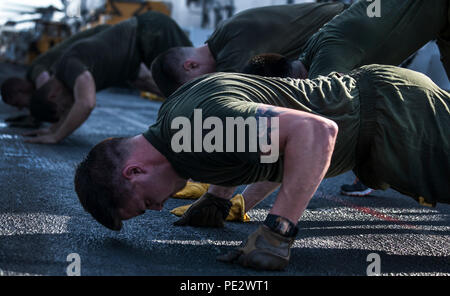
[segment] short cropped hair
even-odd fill
[[[184,74],[182,70],[184,60],[186,57],[185,53],[186,49],[185,47],[174,47],[157,56],[152,63],[151,68],[152,76],[155,82],[162,93],[166,97],[168,97],[183,84],[185,79]]]
[[[243,69],[242,72],[248,74],[270,77],[280,77],[284,78],[290,76],[290,65],[289,60],[285,57],[279,54],[270,53],[266,53],[255,56],[251,59],[249,61]]]
[[[124,146],[125,138],[112,138],[102,141],[93,148],[82,162],[77,167],[74,180],[75,190],[84,209],[91,214],[94,219],[109,229],[119,231],[122,227],[122,221],[118,214],[118,209],[124,205],[129,190],[121,177],[121,167],[128,156],[128,153]]]
[[[22,90],[27,90],[32,91],[33,89],[31,84],[27,81],[21,78],[16,77],[12,77],[7,79],[2,83],[0,92],[1,92],[2,99],[5,103],[10,104],[11,104],[11,100],[14,95],[18,92]]]
[[[51,80],[42,86],[34,92],[31,98],[30,105],[30,112],[33,117],[41,121],[52,122],[56,122],[59,120],[58,109],[57,103],[50,100],[49,95],[52,87],[51,84]]]

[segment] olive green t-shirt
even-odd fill
[[[80,40],[67,50],[56,65],[55,76],[71,90],[73,90],[77,77],[87,70],[92,74],[95,82],[97,91],[125,82],[131,77],[137,77],[140,61],[136,45],[137,18],[134,17],[113,26],[92,37]]]
[[[158,55],[172,47],[183,46],[192,46],[191,42],[185,33],[173,19],[161,13],[151,11],[138,16],[137,15],[138,27],[137,37],[138,41],[138,49],[140,52],[142,62],[150,69],[153,61]]]
[[[374,2],[363,0],[355,3],[349,8],[326,24],[308,40],[304,52],[299,56],[308,71],[309,78],[315,78],[320,75],[327,75],[334,71],[345,73],[363,65],[376,64],[398,65],[429,41],[435,39],[438,35],[448,24],[448,18],[449,0],[380,0],[379,11],[373,8]],[[369,17],[368,12],[379,13],[379,17]]]
[[[34,83],[36,79],[42,72],[47,71],[51,72],[53,70],[52,67],[62,55],[71,45],[80,40],[87,38],[96,34],[103,31],[109,27],[109,25],[105,24],[103,25],[99,25],[94,27],[77,33],[73,35],[61,42],[57,44],[50,49],[45,52],[37,57],[31,64],[27,71],[26,76],[28,80]]]
[[[346,6],[341,3],[307,3],[303,4],[272,6],[250,9],[239,13],[221,23],[210,38],[206,41],[216,61],[216,68],[218,72],[239,72],[253,56],[264,53],[277,53],[292,58],[298,57],[309,37],[336,15],[342,12]]]
[[[166,157],[180,176],[198,181],[227,186],[247,184],[265,180],[281,182],[283,170],[283,158],[282,154],[275,163],[261,163],[261,148],[251,151],[250,146],[251,136],[245,137],[244,151],[223,148],[223,152],[215,150],[209,152],[205,149],[195,150],[195,133],[200,125],[193,128],[200,108],[205,125],[207,117],[218,117],[222,123],[223,131],[223,143],[233,142],[237,146],[237,131],[234,127],[234,135],[230,137],[225,135],[231,130],[226,125],[227,118],[239,118],[246,119],[260,116],[257,111],[259,104],[267,104],[295,109],[321,115],[335,121],[339,126],[340,132],[336,143],[332,161],[326,177],[334,176],[353,168],[354,164],[354,157],[352,153],[355,149],[359,124],[359,99],[355,79],[335,73],[327,77],[323,77],[313,80],[300,80],[264,77],[233,73],[217,73],[198,78],[186,84],[179,89],[161,106],[156,123],[144,134],[147,140]],[[191,126],[191,137],[190,149],[178,150],[171,142],[184,127],[176,124],[180,118],[187,118]],[[209,129],[202,130],[199,134],[205,139],[215,126],[211,125]],[[190,141],[184,139],[173,143],[185,144]]]
[[[77,77],[86,70],[90,71],[95,81],[97,91],[109,87],[123,84],[125,82],[134,80],[138,77],[139,67],[141,62],[150,67],[151,63],[156,56],[168,49],[175,46],[191,46],[192,44],[179,26],[169,16],[156,12],[150,11],[122,22],[90,38],[77,42],[64,54],[57,68],[56,75],[68,88],[73,89]]]

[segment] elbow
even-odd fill
[[[334,121],[326,119],[321,119],[323,120],[316,121],[314,122],[312,130],[313,130],[315,136],[313,137],[316,139],[321,139],[318,141],[322,143],[325,150],[333,150],[334,148],[337,137],[339,130],[338,126]]]
[[[333,121],[329,120],[328,121],[325,125],[326,132],[329,138],[333,140],[333,143],[336,139],[339,131],[338,125]]]
[[[95,100],[91,100],[93,101],[89,101],[87,104],[86,108],[90,111],[91,111],[95,108],[96,104]]]
[[[333,121],[329,120],[326,124],[325,122],[323,129],[324,129],[325,137],[325,146],[326,151],[330,153],[330,155],[333,153],[337,137],[339,130],[338,125]]]
[[[95,98],[91,98],[91,99],[82,100],[81,103],[83,109],[89,112],[90,112],[94,109],[96,105],[96,101]]]

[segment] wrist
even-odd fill
[[[47,136],[50,137],[52,141],[56,143],[60,141],[62,138],[62,136],[61,138],[59,134],[56,130],[56,132],[51,132],[43,136]]]
[[[229,200],[231,199],[235,190],[235,187],[226,187],[211,185],[208,189],[208,193],[218,198]]]
[[[268,214],[264,222],[264,226],[265,225],[274,232],[286,237],[294,237],[297,235],[298,229],[297,225],[293,223],[287,219],[278,215]]]

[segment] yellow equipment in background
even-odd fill
[[[166,99],[156,94],[150,92],[142,91],[141,90],[140,95],[143,98],[149,99],[147,100],[158,101],[162,102]]]
[[[94,21],[88,23],[88,25],[80,29],[82,30],[102,24],[116,24],[131,17],[150,11],[155,11],[171,16],[171,4],[162,1],[128,0],[106,0],[105,6],[101,8],[101,13],[96,16]],[[30,44],[27,56],[27,61],[29,65],[37,56],[45,52],[55,45],[71,35],[71,28],[66,24],[61,22],[47,21],[38,19],[34,21],[41,34],[39,38]]]
[[[143,1],[133,0],[129,1],[125,0],[107,0],[105,10],[100,14],[97,22],[90,25],[94,26],[100,24],[116,24],[133,16],[139,15],[148,11],[155,11],[171,16],[171,7],[170,3],[159,1]]]

